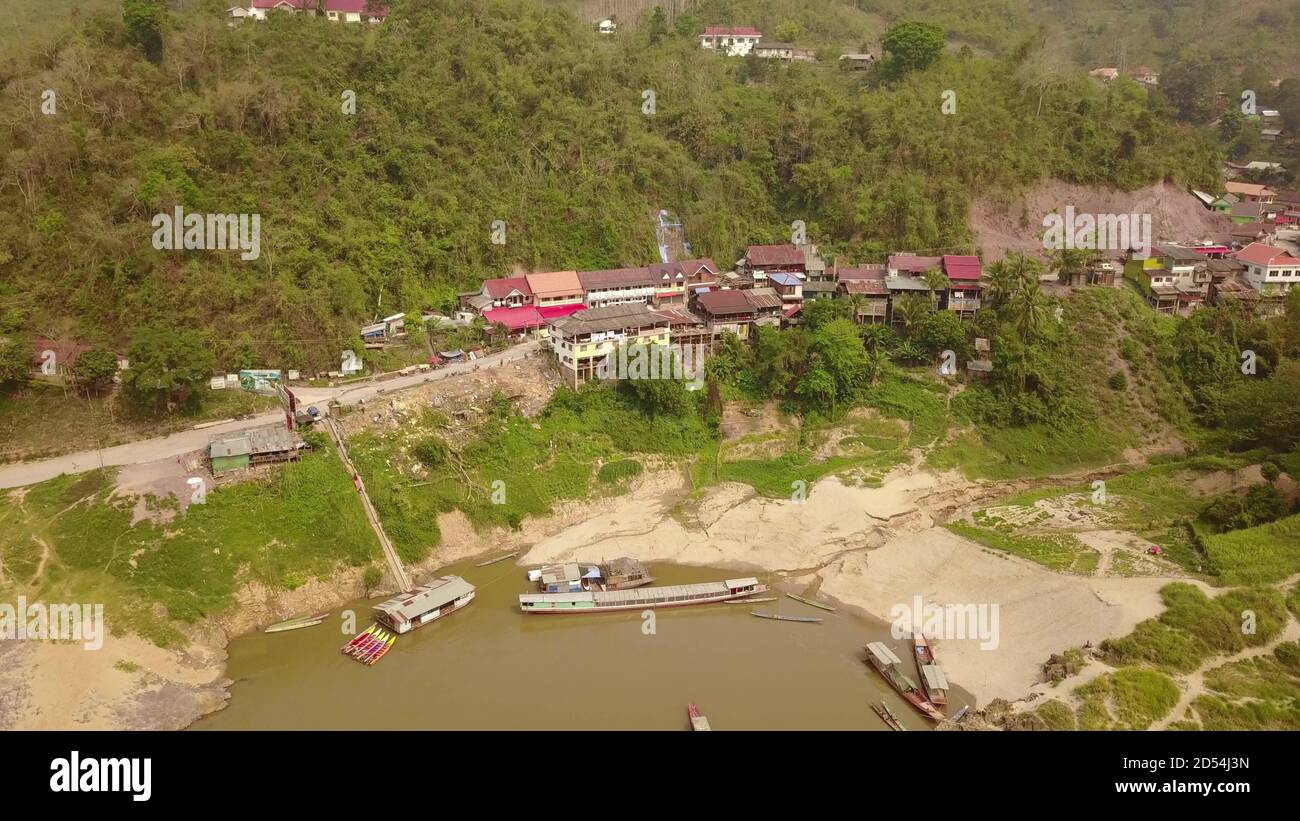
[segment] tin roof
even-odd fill
[[[921,670],[926,686],[927,690],[945,690],[949,689],[949,685],[945,675],[939,666],[930,664],[932,665],[922,665]]]
[[[746,252],[745,259],[749,264],[762,266],[775,265],[797,265],[802,266],[805,262],[804,254],[797,246],[790,244],[780,245],[757,245],[749,246]]]
[[[548,324],[566,334],[598,333],[639,327],[668,325],[671,321],[666,317],[657,313],[640,303],[629,303],[588,309],[579,311],[567,317],[549,320]]]
[[[581,294],[583,290],[576,271],[559,271],[557,272],[533,273],[525,276],[528,286],[536,297],[543,298],[553,298]]]
[[[722,315],[751,313],[753,308],[744,295],[745,291],[735,290],[717,290],[701,294],[697,298],[697,306],[709,314],[715,316]]]
[[[781,297],[771,288],[755,288],[748,290],[741,291],[747,301],[756,309],[768,309],[781,307],[784,303]]]
[[[297,444],[291,432],[281,423],[271,424],[216,436],[210,440],[209,453],[212,457],[283,452],[296,449]]]
[[[577,276],[582,288],[587,291],[627,287],[650,287],[659,283],[660,279],[647,267],[633,267],[626,268],[579,272]]]
[[[882,642],[872,642],[866,645],[866,651],[884,665],[894,665],[901,664],[901,659],[886,645]]]
[[[515,291],[526,296],[532,294],[527,278],[523,276],[515,277],[490,279],[483,282],[483,288],[487,295],[494,299],[501,299],[505,298]]]
[[[395,615],[407,620],[413,619],[424,613],[442,606],[473,592],[476,588],[459,576],[448,575],[406,593],[400,594],[378,605],[373,609],[389,614]]]

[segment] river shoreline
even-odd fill
[[[446,565],[515,550],[522,553],[509,567],[564,561],[599,561],[627,554],[645,561],[755,573],[790,590],[811,590],[872,621],[889,625],[894,607],[921,598],[927,603],[982,603],[1000,606],[1002,638],[996,649],[982,650],[974,640],[938,640],[935,650],[953,682],[984,705],[994,699],[1018,700],[1030,695],[1041,663],[1053,652],[1123,634],[1163,609],[1157,592],[1170,578],[1093,578],[1055,573],[1026,561],[990,551],[941,527],[949,512],[988,497],[989,487],[913,465],[896,469],[878,488],[856,487],[831,477],[816,484],[804,502],[765,499],[748,486],[727,484],[710,488],[691,501],[689,517],[681,511],[690,489],[681,468],[661,465],[633,481],[622,495],[563,503],[549,516],[526,521],[518,531],[476,532],[460,513],[442,515],[443,545],[411,574],[421,582]],[[15,689],[0,707],[0,725],[18,728],[179,729],[225,707],[230,695],[226,649],[231,639],[296,614],[335,609],[365,596],[359,568],[288,591],[253,585],[241,588],[233,611],[189,627],[190,645],[183,650],[162,650],[137,637],[109,637],[98,654],[60,644],[1,649]],[[89,709],[82,703],[88,691],[96,694]]]

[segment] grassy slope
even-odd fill
[[[172,523],[132,522],[135,501],[113,496],[113,470],[60,477],[0,498],[0,587],[35,599],[103,602],[114,632],[134,631],[164,646],[181,639],[169,620],[188,622],[228,609],[239,586],[253,580],[275,588],[294,589],[313,577],[326,579],[341,566],[362,566],[381,554],[345,470],[323,442],[315,453],[299,463],[276,468],[265,479],[210,490],[203,505],[192,505]],[[175,497],[148,502],[157,512],[177,507]],[[43,544],[50,549],[41,572]]]

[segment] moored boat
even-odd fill
[[[374,607],[378,621],[398,634],[403,634],[460,609],[474,600],[476,587],[458,576],[448,575],[389,599]]]
[[[751,611],[751,615],[767,619],[795,622],[816,623],[820,623],[823,619],[819,617],[788,616],[779,614]]]
[[[893,688],[910,704],[924,715],[936,721],[944,719],[944,715],[933,703],[929,701],[913,682],[901,671],[902,660],[887,646],[881,642],[871,642],[866,646],[867,662],[878,671]]]
[[[702,604],[746,598],[769,589],[754,577],[714,582],[656,587],[652,586],[620,590],[561,593],[523,594],[519,595],[519,607],[525,613],[552,614],[609,612]]]
[[[944,673],[937,663],[932,649],[921,631],[916,630],[913,637],[915,657],[921,684],[927,697],[932,703],[941,708],[946,705],[948,701],[947,695],[949,684]]]
[[[752,597],[754,598],[737,599],[724,602],[730,604],[747,604],[777,601],[777,597]]]
[[[831,612],[835,612],[835,608],[817,601],[794,594],[790,593],[785,593],[786,596],[802,603]]]
[[[324,621],[329,615],[328,611],[313,615],[286,620],[269,626],[263,632],[270,633],[280,632],[318,625]]]
[[[655,581],[641,562],[630,557],[620,557],[601,565],[583,565],[575,562],[547,565],[528,571],[529,580],[538,584],[540,591],[544,593],[561,593],[587,591],[609,591],[629,589],[647,585]]]
[[[514,557],[518,554],[518,550],[498,557],[477,563],[474,567],[485,567],[505,560]]]
[[[888,707],[883,701],[880,705],[871,705],[873,710],[882,721],[889,727],[894,730],[899,731],[905,730],[901,723]]]
[[[688,705],[688,716],[690,720],[693,731],[712,731],[707,718],[702,715],[699,709],[693,702]]]

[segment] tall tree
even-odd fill
[[[944,29],[934,24],[913,21],[898,24],[889,29],[882,40],[882,48],[888,56],[885,65],[886,72],[894,78],[909,72],[924,70],[938,60],[947,44]]]
[[[161,56],[162,48],[162,30],[166,14],[166,0],[123,0],[123,18],[126,29],[128,41],[142,50],[151,61],[157,62]]]

